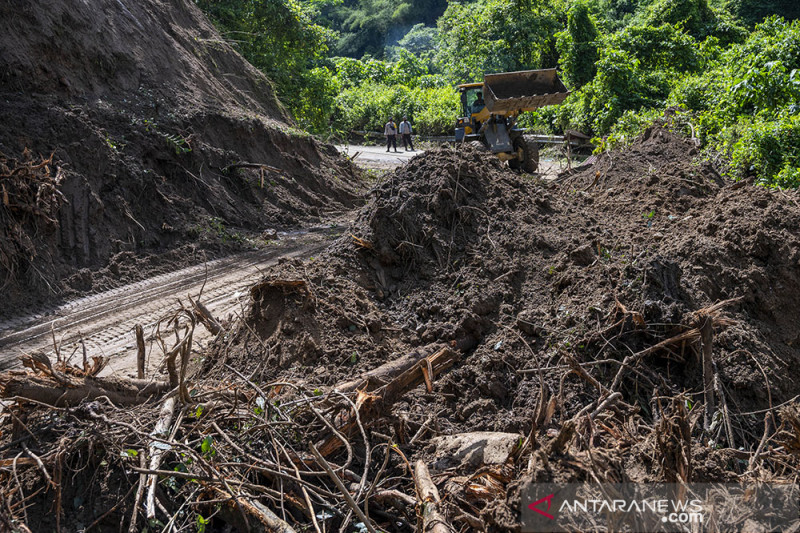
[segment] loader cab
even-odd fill
[[[458,86],[461,94],[462,112],[463,117],[471,117],[471,115],[479,113],[480,111],[486,105],[482,105],[483,101],[483,83],[478,83]]]
[[[481,122],[476,117],[484,106],[480,105],[482,99],[483,83],[473,83],[456,86],[460,94],[461,106],[461,117],[457,119],[456,130],[456,140],[461,141],[476,137],[480,128]]]

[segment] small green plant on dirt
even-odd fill
[[[107,146],[117,155],[125,145],[119,142],[112,139],[106,134],[105,141]]]
[[[213,437],[209,435],[204,438],[201,443],[201,452],[204,456],[208,458],[213,457],[216,453],[213,442],[214,442]]]
[[[204,518],[202,515],[198,514],[196,516],[196,529],[198,533],[206,533],[206,526],[211,523],[211,518]]]
[[[215,217],[209,217],[205,223],[195,227],[190,232],[190,234],[198,236],[202,234],[207,234],[214,235],[224,243],[236,243],[240,244],[251,243],[244,235],[239,232],[229,230],[225,225],[222,219]]]
[[[192,151],[192,149],[187,138],[175,134],[161,133],[159,131],[159,135],[162,136],[173,149],[177,155],[188,153]]]
[[[147,533],[156,532],[164,530],[166,526],[159,519],[155,518],[150,518],[147,523],[147,525],[142,529],[142,533]]]
[[[555,275],[556,271],[557,271],[555,266],[549,266],[547,269],[547,274],[548,276],[552,276]]]

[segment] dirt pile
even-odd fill
[[[239,495],[240,515],[308,528],[314,520],[333,530],[351,521],[351,512],[384,531],[413,531],[447,521],[462,531],[519,531],[521,488],[528,481],[577,481],[634,482],[791,481],[800,462],[800,412],[795,387],[800,350],[797,347],[800,210],[798,195],[727,182],[702,161],[692,143],[657,126],[627,149],[604,155],[594,166],[550,183],[508,171],[494,157],[467,147],[440,149],[418,156],[372,189],[349,233],[309,261],[283,261],[251,289],[251,300],[239,321],[225,325],[212,350],[204,354],[200,375],[186,381],[177,369],[177,353],[186,353],[194,320],[177,326],[174,344],[164,342],[171,383],[184,407],[165,438],[151,438],[156,407],[138,406],[135,413],[99,401],[68,408],[55,421],[40,409],[27,426],[49,434],[43,443],[93,428],[96,433],[68,451],[53,446],[32,449],[51,466],[56,457],[79,458],[88,445],[105,452],[92,465],[106,475],[106,494],[131,491],[133,470],[165,481],[155,498],[166,509],[146,507],[165,519],[192,520],[183,509],[189,506],[218,529],[242,519],[231,515],[229,490]],[[76,508],[62,511],[71,523],[97,520],[112,527],[137,519],[140,513],[132,495],[105,515],[101,509]],[[75,476],[61,487],[66,502],[75,497],[83,481]],[[45,483],[35,461],[26,464],[24,480]],[[12,476],[0,477],[17,502],[20,499]],[[25,451],[11,446],[3,457]],[[346,530],[360,530],[354,517]]]
[[[374,188],[350,233],[311,263],[285,263],[270,273],[265,284],[274,288],[289,279],[303,284],[303,295],[254,291],[253,305],[238,335],[224,347],[224,361],[267,381],[289,376],[312,387],[337,384],[417,349],[429,354],[441,343],[464,352],[464,358],[433,384],[432,390],[412,390],[371,426],[374,431],[393,436],[408,457],[436,457],[437,450],[408,442],[416,433],[447,434],[469,431],[512,432],[546,442],[615,393],[610,424],[636,419],[649,429],[625,443],[609,435],[597,438],[604,445],[592,451],[605,462],[605,480],[676,480],[690,469],[692,481],[732,479],[731,456],[717,447],[753,450],[760,440],[765,412],[795,397],[798,359],[797,297],[800,293],[800,209],[796,195],[724,181],[710,163],[702,161],[693,143],[657,126],[626,150],[601,157],[596,165],[552,184],[508,172],[497,160],[467,147],[434,151],[418,157]],[[526,472],[521,464],[511,479],[581,480],[591,471],[584,441],[577,437],[562,462]],[[700,335],[706,318],[712,322],[715,405],[711,429],[702,430],[704,375]],[[681,418],[692,421],[691,452],[667,466],[650,455],[653,448],[666,450]],[[517,513],[512,489],[507,502],[476,506],[486,523],[501,529],[513,526]],[[664,398],[683,398],[696,407],[691,413]],[[260,326],[267,315],[272,323],[290,324],[288,331]],[[453,497],[467,497],[465,482]],[[308,335],[313,330],[313,342],[291,340]],[[585,461],[586,469],[568,465]]]
[[[63,177],[57,188],[63,199],[51,226],[31,226],[6,204],[0,219],[5,228],[22,228],[35,253],[15,254],[11,270],[4,262],[0,276],[4,296],[19,305],[32,295],[68,294],[114,280],[97,271],[116,255],[120,262],[144,268],[156,262],[146,258],[193,242],[210,253],[257,244],[260,229],[293,226],[353,205],[357,197],[354,169],[330,148],[292,128],[267,78],[251,66],[223,40],[192,2],[151,0],[144,2],[5,2],[0,8],[0,97],[0,153],[8,160],[23,160],[26,152],[52,159],[51,167]],[[164,257],[164,261],[180,263],[190,260],[191,248]],[[8,195],[20,187],[11,175],[1,176]]]

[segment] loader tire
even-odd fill
[[[519,168],[525,172],[532,174],[537,172],[539,163],[539,150],[537,141],[531,136],[522,135],[515,142],[515,148],[517,148],[517,153],[521,155],[522,159],[516,168]]]

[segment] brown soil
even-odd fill
[[[0,8],[0,124],[0,154],[5,162],[0,180],[7,194],[0,212],[0,296],[12,306],[1,306],[0,315],[40,300],[90,291],[149,274],[151,266],[166,267],[259,244],[263,228],[298,226],[353,206],[358,197],[356,171],[334,151],[293,129],[268,80],[225,43],[192,2],[150,0],[143,2],[85,2],[72,5],[40,2],[5,2]],[[13,170],[52,156],[50,166],[37,170],[40,187],[21,186],[23,178]],[[49,181],[57,181],[57,192],[46,206],[36,192]],[[243,162],[268,165],[277,169],[231,166]],[[129,270],[125,277],[113,270]]]
[[[312,388],[340,383],[412,350],[442,342],[464,351],[463,359],[434,384],[432,394],[418,387],[391,408],[391,414],[372,424],[371,431],[392,436],[410,460],[436,456],[424,437],[412,446],[407,443],[429,416],[435,419],[433,434],[494,430],[533,436],[546,450],[549,437],[565,432],[570,418],[599,398],[596,387],[570,370],[570,361],[581,363],[602,386],[611,388],[619,371],[621,403],[605,424],[618,430],[626,420],[640,420],[644,428],[627,435],[595,429],[594,473],[607,481],[672,481],[679,468],[664,460],[675,417],[693,419],[690,481],[735,480],[739,467],[727,447],[754,451],[763,433],[764,413],[796,396],[800,327],[795,319],[800,309],[800,208],[797,195],[724,180],[690,142],[661,127],[653,127],[630,148],[604,156],[593,166],[549,184],[505,170],[498,160],[468,147],[434,150],[413,159],[373,189],[350,232],[312,262],[286,262],[269,271],[266,281],[252,289],[252,304],[237,334],[219,346],[206,371],[218,376],[227,364],[264,382],[289,379]],[[697,326],[704,308],[729,299],[715,320],[713,355],[732,430],[732,443],[719,423],[711,436],[702,436],[703,373],[696,341],[668,344],[639,356],[631,369],[620,373],[620,360]],[[587,479],[592,468],[580,436],[570,449],[527,471],[521,464],[507,480],[507,499],[471,501],[469,509],[495,530],[515,529],[518,513],[517,482],[526,479],[569,481]],[[452,518],[465,509],[464,468],[447,472]],[[533,428],[533,420],[551,397],[558,407]],[[684,398],[696,408],[689,414],[670,398]],[[536,368],[545,368],[542,387]]]
[[[795,382],[800,352],[800,196],[724,180],[688,140],[670,132],[668,123],[650,128],[632,147],[603,155],[594,165],[550,183],[508,171],[496,158],[467,146],[431,150],[381,178],[347,234],[309,261],[286,260],[267,270],[239,319],[225,323],[210,351],[191,352],[196,315],[185,308],[159,322],[148,349],[171,354],[167,385],[181,393],[173,422],[153,436],[163,401],[118,408],[106,396],[61,408],[9,397],[0,404],[0,528],[116,531],[164,526],[171,518],[181,530],[224,531],[260,516],[256,501],[300,529],[310,530],[309,506],[327,530],[338,530],[350,509],[308,444],[316,442],[360,504],[374,491],[370,517],[386,531],[411,531],[418,521],[408,463],[425,460],[442,495],[441,512],[459,530],[518,531],[521,486],[525,481],[792,481],[800,460],[800,424]],[[188,0],[72,4],[16,2],[0,5],[0,73],[0,149],[0,270],[4,314],[47,295],[92,291],[157,269],[254,244],[265,227],[297,225],[357,203],[355,171],[329,148],[292,132],[268,82],[226,45]],[[471,431],[503,432],[514,450],[504,463],[484,466],[456,459],[432,437]],[[406,355],[436,353],[450,366],[436,376],[433,362],[405,380],[420,386],[393,387],[346,395],[366,372]],[[87,379],[91,353],[83,370],[33,353],[27,361],[37,371],[0,374],[0,396],[13,384],[44,383],[52,390]],[[700,337],[711,327],[714,386],[705,384]],[[148,524],[141,495],[150,479],[158,506]],[[705,392],[713,390],[717,405],[705,429]],[[245,161],[279,168],[233,167]]]
[[[3,465],[23,457],[22,476],[0,471],[11,519],[36,529],[51,529],[56,516],[62,525],[89,524],[107,532],[145,518],[133,495],[140,479],[135,469],[164,449],[159,474],[157,520],[208,521],[207,530],[224,531],[255,515],[243,506],[256,500],[299,529],[310,529],[309,505],[327,530],[358,530],[339,489],[332,485],[311,452],[320,449],[354,498],[363,503],[369,493],[370,518],[384,531],[412,531],[419,520],[409,465],[421,460],[428,465],[442,497],[438,510],[460,531],[519,531],[520,488],[528,481],[683,482],[736,481],[791,481],[800,463],[800,409],[796,394],[800,257],[799,195],[725,181],[688,140],[670,132],[668,123],[651,128],[629,148],[604,155],[592,166],[550,182],[508,171],[496,158],[467,146],[434,150],[416,157],[374,186],[349,231],[313,259],[279,261],[250,291],[250,301],[204,353],[191,354],[198,371],[183,390],[183,406],[159,449],[151,435],[163,401],[123,409],[101,399],[57,410],[13,401],[3,426]],[[175,355],[191,331],[191,314],[184,310],[159,324],[163,352]],[[0,374],[0,389],[32,380],[51,382],[59,377],[34,356],[39,374]],[[408,372],[365,375],[385,364],[431,356]],[[497,463],[482,464],[481,439],[493,439]],[[702,363],[703,346],[711,346],[711,384],[707,388]],[[60,481],[51,489],[32,454]],[[239,514],[232,513],[225,489],[239,493]],[[20,501],[38,488],[42,488],[23,517]],[[469,443],[475,453],[461,458],[457,442]],[[705,390],[714,391],[715,410],[706,410]],[[701,334],[710,332],[714,344],[700,344]],[[471,436],[446,437],[463,432],[494,432]],[[181,386],[173,366],[171,387]]]

